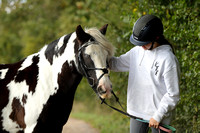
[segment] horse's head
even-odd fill
[[[107,25],[105,25],[99,30],[95,28],[92,28],[85,31],[80,27],[82,26],[78,26],[76,30],[77,37],[77,41],[79,45],[78,52],[78,60],[79,68],[80,73],[86,77],[89,83],[93,89],[98,95],[99,96],[104,99],[105,98],[110,97],[112,88],[112,86],[111,82],[109,78],[108,61],[108,60],[114,53],[114,48],[108,41],[105,37],[104,35],[105,35],[107,29]]]

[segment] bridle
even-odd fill
[[[84,76],[90,81],[91,79],[92,83],[91,84],[89,83],[90,85],[97,94],[97,86],[101,78],[106,74],[108,74],[109,70],[108,72],[108,66],[105,67],[107,68],[97,68],[93,67],[95,68],[88,67],[85,63],[82,55],[83,49],[90,45],[98,45],[100,44],[96,41],[90,41],[92,42],[87,42],[80,47],[79,46],[78,53],[78,63]],[[92,71],[90,70],[99,70],[103,72],[103,74],[98,78],[96,83],[94,83],[94,78],[89,75],[88,72],[88,71]]]

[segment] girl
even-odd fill
[[[158,128],[160,123],[169,125],[173,115],[173,111],[175,108],[179,99],[179,81],[180,69],[178,63],[178,61],[173,52],[173,49],[170,43],[164,38],[163,33],[163,25],[160,19],[153,15],[145,15],[138,19],[133,27],[133,33],[130,38],[130,42],[135,45],[131,50],[124,54],[119,57],[114,57],[109,61],[110,69],[114,71],[121,72],[129,72],[128,84],[127,97],[127,112],[132,115],[141,118],[145,120],[149,120],[149,124],[141,122],[131,118],[130,123],[130,133],[147,133],[150,126],[153,133],[158,132]]]

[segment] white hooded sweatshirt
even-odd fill
[[[171,46],[167,45],[162,45],[151,50],[145,50],[141,47],[137,46],[133,48],[129,51],[119,57],[113,57],[110,62],[110,66],[111,70],[119,72],[129,72],[128,84],[127,97],[127,112],[132,115],[146,120],[150,120],[150,118],[154,118],[158,122],[165,124],[169,124],[172,118],[173,111],[179,100],[179,80],[180,70],[177,58],[175,56],[172,52]]]

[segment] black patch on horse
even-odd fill
[[[50,43],[47,48],[45,52],[46,59],[50,62],[51,66],[53,62],[53,57],[54,55],[58,56],[58,54],[62,55],[63,54],[68,42],[69,38],[70,38],[72,33],[71,33],[69,34],[64,37],[64,41],[62,47],[60,49],[56,49],[57,43],[58,43],[60,39],[58,39]]]
[[[54,52],[55,47],[57,44],[59,40],[60,39],[58,39],[54,41],[49,44],[45,52],[46,59],[50,62],[51,66],[53,62],[53,58],[55,51]],[[53,50],[52,51],[52,49],[53,49]]]
[[[23,106],[25,104],[27,99],[27,95],[24,94],[22,98]]]
[[[31,90],[33,94],[35,92],[35,88],[37,84],[39,69],[37,63],[38,65],[39,59],[39,57],[38,56],[34,56],[32,59],[33,63],[28,67],[23,70],[20,70],[17,75],[15,79],[15,82],[19,82],[19,83],[25,80],[27,84],[29,87],[29,93]]]

